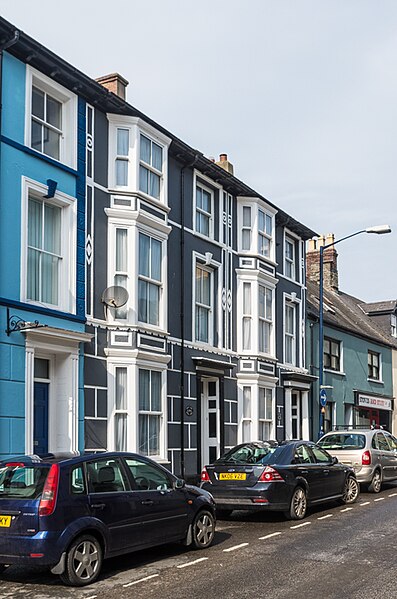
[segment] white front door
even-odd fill
[[[203,379],[202,380],[201,409],[201,419],[202,425],[201,429],[202,435],[202,465],[210,464],[219,457],[220,451],[220,417],[219,394],[219,379]]]

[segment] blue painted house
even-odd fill
[[[82,343],[90,337],[84,332],[85,312],[84,264],[85,258],[85,102],[72,90],[74,82],[66,77],[58,60],[41,50],[39,45],[1,18],[0,23],[1,76],[0,219],[0,455],[69,450],[76,450],[83,445],[83,403],[82,398],[83,380]]]

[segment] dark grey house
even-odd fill
[[[248,439],[308,436],[310,377],[306,369],[305,346],[305,241],[315,234],[232,175],[234,170],[224,154],[216,164],[123,101],[126,81],[117,74],[100,79],[101,84],[116,91],[119,96],[104,90],[102,98],[87,107],[87,330],[94,336],[85,351],[85,448],[95,450],[109,449],[138,451],[168,464],[178,474],[195,478],[205,463],[214,459],[226,448]]]

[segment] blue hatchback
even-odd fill
[[[213,541],[215,530],[215,505],[210,493],[193,486],[189,486],[154,461],[140,455],[116,452],[107,452],[102,454],[30,456],[17,457],[14,461],[0,462],[0,572],[12,564],[35,564],[49,567],[53,573],[59,575],[64,583],[75,586],[83,586],[96,580],[100,573],[103,559],[161,544],[180,541],[199,549],[208,547]]]

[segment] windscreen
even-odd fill
[[[41,496],[46,478],[49,470],[49,466],[34,465],[34,466],[19,464],[6,464],[0,466],[0,501],[2,498],[25,499],[36,499]]]
[[[267,444],[260,445],[252,444],[247,444],[241,446],[235,447],[214,463],[216,464],[223,463],[246,464],[262,464],[277,463],[280,456],[286,447],[274,446]]]
[[[318,441],[317,445],[326,450],[355,450],[364,449],[366,443],[365,436],[361,434],[347,433],[337,433],[333,434],[329,434]]]

